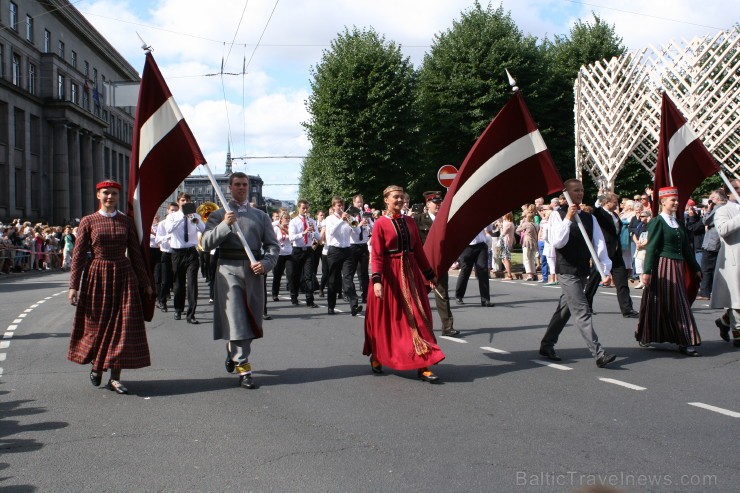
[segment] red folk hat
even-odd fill
[[[658,195],[659,199],[670,197],[674,197],[672,196],[678,197],[678,189],[675,187],[663,187],[658,190]]]
[[[114,188],[120,190],[121,186],[118,182],[107,180],[106,181],[102,181],[97,184],[96,187],[96,191],[105,188]]]

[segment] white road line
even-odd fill
[[[44,298],[44,300],[49,300],[53,298],[51,297],[48,297]]]
[[[534,287],[538,287],[538,284],[530,281],[526,282],[521,282],[520,284],[522,285]]]
[[[3,369],[4,368],[0,367],[0,378],[3,374]]]
[[[38,304],[33,304],[32,306],[31,304],[29,308],[35,308],[39,306]],[[26,310],[29,311],[31,310]]]
[[[499,282],[504,283],[515,284],[517,283],[513,281],[503,280]]]
[[[9,331],[8,331],[3,334],[3,339],[10,339],[13,337],[14,333],[15,332]]]
[[[560,287],[558,286],[544,286],[542,287],[553,289],[560,289]]]
[[[617,296],[617,294],[616,293],[608,292],[601,292],[600,294],[610,295]]]
[[[610,383],[628,388],[634,390],[642,391],[643,390],[647,390],[646,388],[618,380],[609,378],[599,378],[599,380],[608,383]]]
[[[462,339],[449,336],[441,335],[440,338],[441,338],[455,342],[460,343],[467,343],[467,341]]]
[[[45,303],[46,300],[40,300],[36,303],[38,304],[42,304]]]
[[[61,293],[60,291],[60,293],[56,293],[51,296],[57,296],[63,293]]]
[[[490,347],[480,347],[481,349],[495,353],[500,354],[512,354],[509,352],[501,349]]]
[[[25,310],[24,309],[24,313],[29,313],[33,311],[34,310],[30,308]]]
[[[11,323],[16,324],[21,323],[22,321],[22,319],[16,319]]]
[[[0,341],[0,349],[4,349],[9,347],[10,343],[10,341]]]
[[[531,360],[532,362],[545,366],[560,370],[572,370],[573,368],[563,365],[548,362],[540,360]]]
[[[18,317],[21,318],[21,319],[26,317],[28,315],[25,313],[21,313],[23,314],[19,314]]]
[[[688,402],[689,405],[701,408],[722,414],[732,417],[736,418],[740,418],[740,413],[733,411],[706,404],[699,402]]]
[[[5,352],[1,353],[0,354],[0,361],[5,361],[6,357],[7,357],[7,353],[3,353]]]
[[[9,325],[7,329],[9,331],[14,331],[17,327],[17,325]]]

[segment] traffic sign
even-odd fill
[[[453,182],[458,172],[457,168],[452,165],[444,165],[438,170],[437,177],[440,184],[441,185],[446,188],[449,188]]]

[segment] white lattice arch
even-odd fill
[[[740,98],[740,31],[736,29],[682,43],[671,42],[658,49],[651,46],[640,51],[581,67],[574,86],[575,98],[576,176],[582,178],[584,168],[596,182],[613,191],[616,178],[628,158],[633,157],[650,172],[654,173],[660,128],[661,90],[665,90],[687,119],[690,126],[728,173],[740,179],[740,134],[738,129]]]

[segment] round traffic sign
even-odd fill
[[[449,188],[453,182],[456,176],[458,171],[456,167],[452,165],[444,165],[438,170],[437,177],[440,184],[441,185],[446,188]]]

